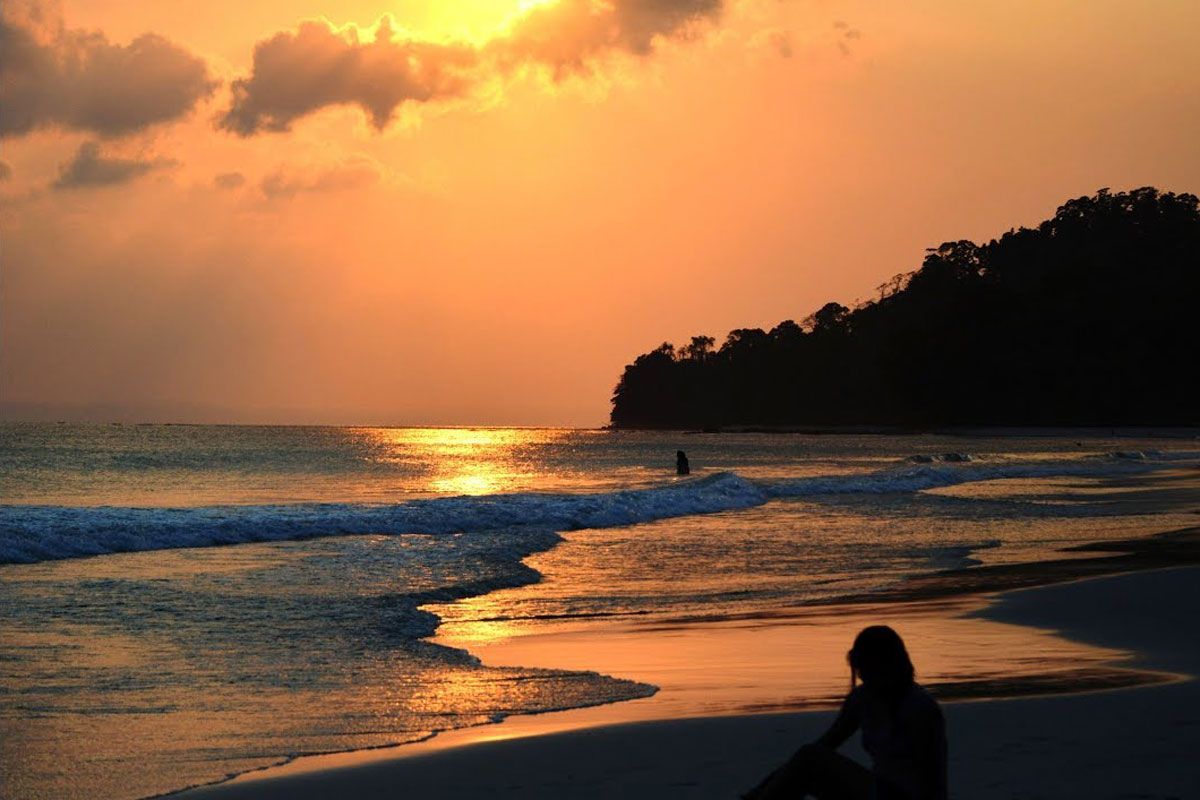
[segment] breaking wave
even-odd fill
[[[490,531],[503,528],[536,527],[555,531],[623,526],[669,518],[749,508],[776,498],[830,495],[903,493],[1000,478],[1102,475],[1158,469],[1200,457],[1200,453],[1149,453],[1133,458],[1123,454],[1047,462],[990,462],[977,457],[899,466],[868,473],[819,476],[777,481],[752,481],[729,471],[653,488],[595,494],[533,493],[424,499],[395,504],[334,503],[275,505],[232,505],[174,508],[0,505],[0,563],[27,563],[113,553],[363,534],[441,534]]]
[[[94,507],[15,505],[0,507],[0,563],[25,563],[111,553],[361,534],[440,534],[483,531],[523,525],[559,530],[623,526],[660,519],[750,507],[764,503],[769,497],[763,488],[732,473],[720,473],[705,478],[655,488],[598,494],[547,494],[537,493],[437,498],[390,505],[341,503],[177,508]]]
[[[1014,461],[1002,459],[991,461],[979,456],[955,454],[955,458],[947,460],[939,456],[931,462],[912,466],[910,460],[906,460],[903,466],[856,475],[817,476],[774,482],[767,487],[774,497],[796,497],[829,494],[874,494],[907,493],[997,479],[1066,477],[1101,477],[1106,475],[1131,474],[1178,466],[1179,462],[1200,459],[1200,451],[1178,452],[1171,453],[1139,453],[1136,459],[1120,452],[1103,456],[1047,461]]]

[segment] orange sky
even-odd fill
[[[867,297],[887,276],[919,266],[924,248],[952,238],[986,238],[1048,216],[1061,201],[1105,187],[1200,191],[1200,5],[1191,0],[1008,0],[1004,2],[781,0],[559,0],[541,5],[517,0],[295,1],[8,0],[0,49],[0,412],[215,421],[602,425],[622,365],[665,340],[802,318],[826,301]]]

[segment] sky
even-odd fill
[[[1192,0],[910,0],[292,0],[5,0],[0,9],[0,415],[6,418],[367,424],[602,425],[623,365],[663,342],[804,318],[826,302],[868,298],[892,275],[919,267],[925,248],[966,237],[980,242],[1047,217],[1064,201],[1105,187],[1200,192],[1200,4]]]

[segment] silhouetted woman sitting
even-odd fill
[[[900,636],[888,626],[872,626],[860,631],[848,655],[851,672],[851,689],[830,729],[814,743],[805,746],[744,797],[754,800],[815,797],[819,800],[947,800],[946,766],[947,752],[943,715],[936,701],[914,680],[914,668]],[[871,771],[835,751],[860,727],[862,731],[862,744],[874,763]]]

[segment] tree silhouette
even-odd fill
[[[1053,217],[1033,229],[1017,228],[981,246],[969,241],[950,241],[928,251],[919,270],[895,276],[879,288],[879,299],[850,308],[831,301],[798,324],[788,319],[771,330],[736,329],[716,351],[713,337],[697,336],[680,350],[667,343],[628,364],[613,394],[612,425],[620,427],[693,427],[876,424],[907,425],[950,424],[1052,425],[1195,424],[1197,404],[1185,387],[1200,352],[1200,328],[1194,321],[1200,297],[1200,209],[1195,195],[1164,193],[1149,187],[1115,194],[1106,189],[1064,203]]]

